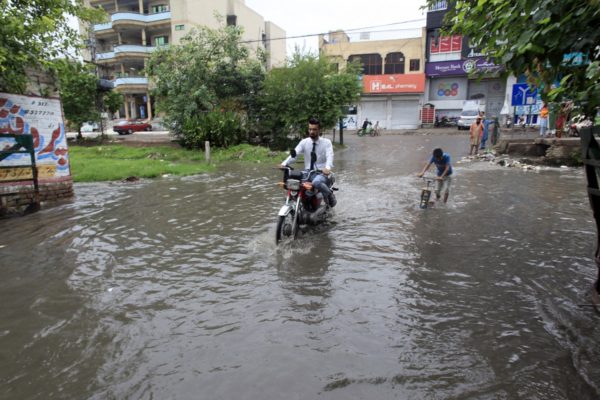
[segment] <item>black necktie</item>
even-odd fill
[[[311,172],[313,170],[315,165],[314,166],[316,159],[316,154],[315,152],[316,142],[313,142],[313,146],[311,154],[311,163],[310,168]],[[315,153],[315,156],[313,160],[312,154]]]

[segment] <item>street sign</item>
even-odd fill
[[[519,83],[513,85],[512,95],[511,102],[511,106],[515,106],[532,105],[536,103],[537,95],[537,88],[532,90],[527,83]]]

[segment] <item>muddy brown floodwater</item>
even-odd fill
[[[467,135],[358,137],[346,135],[347,149],[337,151],[338,206],[328,224],[303,232],[296,243],[274,246],[276,214],[283,201],[283,193],[275,184],[281,176],[268,165],[230,165],[214,174],[182,178],[172,177],[129,183],[77,184],[75,199],[25,217],[0,221],[0,399],[9,399],[475,399],[598,399],[600,395],[600,316],[587,305],[596,271],[592,258],[596,234],[582,169],[542,169],[536,172],[504,168],[483,162],[457,163],[468,151]],[[449,204],[421,211],[418,206],[421,183],[415,176],[436,145],[451,153],[456,168]]]

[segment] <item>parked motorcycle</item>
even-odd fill
[[[283,182],[280,182],[280,186],[287,191],[286,202],[281,208],[278,213],[276,232],[276,242],[277,244],[285,238],[296,239],[300,225],[316,225],[322,222],[326,219],[330,206],[324,199],[323,194],[314,189],[311,180],[315,175],[323,172],[317,169],[309,171],[295,171],[291,166],[277,168],[283,171]],[[328,177],[330,182],[330,189],[335,190],[339,190],[333,187],[335,180],[333,173],[330,173]],[[292,157],[296,156],[295,151],[291,150]],[[316,161],[316,154],[312,153],[311,155]]]
[[[592,121],[588,118],[583,115],[576,115],[571,121],[568,126],[567,136],[572,136],[579,137],[581,129],[585,127],[589,127],[592,126]]]
[[[456,117],[452,117],[442,116],[440,119],[436,114],[434,125],[436,127],[456,127],[458,121]]]

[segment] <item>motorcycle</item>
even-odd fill
[[[279,244],[279,242],[286,238],[296,239],[300,225],[317,225],[325,220],[329,210],[334,204],[330,205],[324,198],[322,193],[313,188],[312,179],[315,175],[323,172],[318,169],[314,169],[309,171],[295,171],[291,166],[277,168],[284,172],[283,181],[278,184],[287,191],[286,202],[281,208],[278,213],[276,232],[276,243]],[[332,172],[328,175],[331,190],[336,191],[339,189],[332,187],[336,179]],[[311,152],[312,165],[316,160],[316,154]],[[292,150],[291,154],[295,159],[296,153]]]
[[[576,115],[571,121],[568,125],[567,136],[578,137],[580,136],[580,132],[582,128],[584,128],[592,126],[592,121],[588,118],[583,115]]]
[[[440,118],[436,115],[435,121],[434,124],[435,127],[456,127],[458,122],[456,117],[451,117],[443,116]]]

